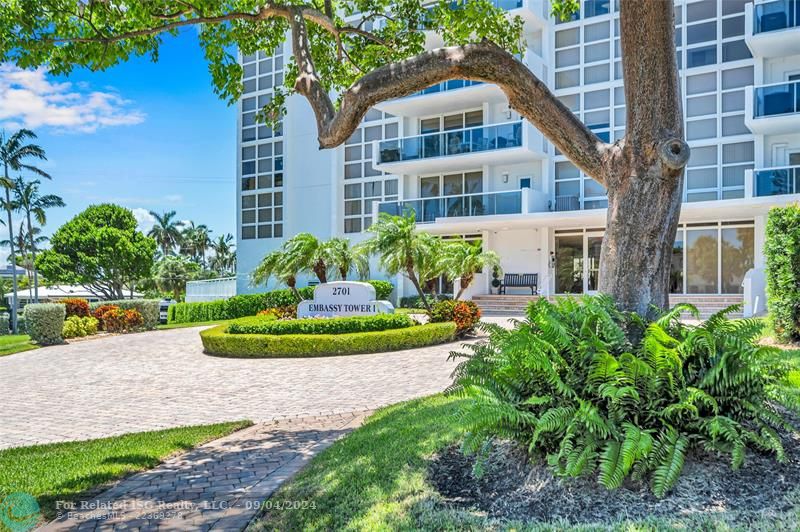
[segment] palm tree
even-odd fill
[[[333,238],[326,243],[330,254],[330,266],[335,269],[342,280],[346,280],[349,273],[354,271],[360,280],[365,280],[369,275],[369,254],[363,245],[351,245],[350,240],[345,238]]]
[[[182,232],[181,245],[181,251],[185,254],[189,255],[192,259],[201,264],[205,264],[205,254],[209,247],[210,241],[209,235],[211,231],[203,224],[197,225],[191,220],[184,228]]]
[[[181,237],[180,222],[174,219],[177,212],[173,210],[159,214],[151,210],[150,213],[155,219],[155,223],[147,234],[156,241],[161,250],[164,257],[170,255],[176,247],[180,245]]]
[[[293,268],[300,272],[305,272],[314,273],[318,279],[320,283],[326,283],[328,267],[332,264],[332,259],[331,250],[328,242],[322,241],[310,233],[299,233],[285,242],[282,248],[286,254],[288,259],[293,264]]]
[[[214,253],[214,255],[209,262],[210,267],[221,274],[230,272],[235,270],[235,249],[232,244],[233,240],[233,235],[229,234],[218,236],[217,239],[211,242],[210,246]]]
[[[416,270],[418,260],[428,247],[429,239],[416,231],[415,213],[411,211],[404,216],[392,216],[386,213],[381,213],[377,221],[366,230],[374,235],[363,244],[368,252],[379,256],[381,268],[391,275],[402,273],[408,277],[417,291],[426,309],[430,311],[430,306],[420,285]]]
[[[296,287],[298,271],[296,263],[282,248],[271,252],[266,255],[256,267],[251,274],[251,285],[258,285],[267,283],[272,276],[280,282],[286,285],[294,294],[298,301],[302,301],[302,297]]]
[[[500,266],[499,256],[493,251],[483,251],[481,241],[469,242],[462,239],[447,242],[442,249],[441,262],[446,276],[452,281],[460,278],[460,285],[459,290],[454,299],[458,300],[465,290],[472,284],[475,274],[486,268],[492,269]]]
[[[184,257],[180,256],[167,256],[157,263],[154,269],[154,279],[159,289],[166,292],[171,292],[174,300],[179,302],[181,293],[185,292],[187,282],[196,279],[199,273],[200,266]]]
[[[38,304],[38,272],[35,265],[37,249],[32,219],[34,216],[39,226],[44,226],[47,220],[46,209],[65,206],[63,199],[55,194],[40,195],[39,191],[40,181],[36,180],[25,182],[21,177],[14,181],[14,194],[13,205],[15,209],[24,213],[27,225],[28,249],[32,256],[32,263],[34,294],[34,301]]]
[[[429,233],[423,232],[418,235],[419,240],[415,258],[415,262],[420,282],[422,287],[435,296],[437,289],[437,282],[445,272],[444,267],[441,261],[442,239]]]
[[[21,129],[9,136],[4,131],[0,131],[0,162],[3,166],[3,175],[1,184],[5,189],[5,199],[4,206],[7,216],[7,226],[9,233],[10,260],[11,264],[16,265],[13,229],[11,191],[14,185],[9,176],[9,171],[18,171],[25,170],[49,179],[52,177],[44,171],[32,165],[26,164],[25,161],[30,158],[42,160],[46,160],[45,150],[36,144],[26,144],[26,140],[38,138],[31,130]],[[16,271],[15,267],[12,271],[12,301],[11,316],[12,332],[17,333],[17,284]]]

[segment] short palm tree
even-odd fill
[[[171,255],[175,248],[179,246],[181,241],[181,237],[180,222],[175,219],[177,212],[173,210],[160,214],[150,210],[150,214],[155,218],[155,223],[147,235],[154,239],[161,250],[164,257]]]
[[[369,254],[363,245],[352,245],[349,239],[340,238],[333,238],[327,242],[331,262],[330,267],[333,268],[342,280],[347,280],[349,273],[354,272],[360,280],[364,280],[368,278],[369,274]]]
[[[52,178],[49,174],[35,166],[25,163],[29,159],[46,160],[45,150],[36,144],[26,144],[27,140],[32,140],[37,138],[34,132],[27,129],[21,129],[8,136],[4,131],[0,131],[0,163],[3,167],[2,185],[5,189],[5,197],[4,206],[7,217],[7,228],[9,232],[9,243],[10,251],[9,260],[12,265],[16,265],[13,229],[11,191],[15,185],[10,177],[10,171],[20,172],[24,170],[49,179]],[[12,288],[11,323],[13,332],[17,333],[17,282],[16,269],[12,269]]]
[[[366,230],[374,236],[364,243],[365,249],[371,254],[378,255],[381,268],[390,275],[401,273],[407,276],[417,291],[426,309],[430,311],[430,306],[421,287],[417,272],[417,263],[428,247],[429,238],[416,230],[415,212],[411,211],[404,216],[393,216],[386,213],[381,213],[377,221]]]
[[[36,232],[42,230],[33,226],[32,221],[33,217],[40,226],[45,226],[47,219],[46,210],[55,207],[65,207],[62,197],[52,194],[41,195],[39,191],[40,181],[36,180],[25,182],[21,177],[14,181],[14,192],[13,207],[24,214],[27,226],[26,235],[28,239],[27,247],[32,259],[34,301],[38,303],[38,272],[36,266],[37,247]]]
[[[265,284],[272,278],[276,279],[287,286],[294,294],[299,302],[303,299],[296,287],[298,272],[295,261],[292,260],[283,249],[278,249],[267,254],[251,273],[251,285],[255,286]]]
[[[500,266],[499,256],[494,251],[483,251],[481,241],[471,242],[461,239],[446,242],[442,250],[440,262],[446,276],[452,281],[459,279],[460,283],[459,291],[455,296],[456,301],[465,291],[472,284],[475,274],[486,268],[492,269]]]
[[[416,267],[423,290],[431,294],[436,294],[438,281],[445,273],[441,258],[443,242],[440,237],[422,231],[419,235],[419,244],[417,250],[415,259]]]
[[[333,264],[331,249],[327,242],[319,239],[310,233],[299,233],[285,242],[282,248],[287,255],[287,259],[292,263],[295,270],[302,273],[313,273],[318,279],[320,283],[327,283],[327,276],[328,268]]]

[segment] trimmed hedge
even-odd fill
[[[393,351],[420,347],[452,341],[455,337],[456,327],[454,323],[435,323],[382,331],[332,335],[301,334],[281,335],[241,334],[227,334],[225,325],[221,325],[199,332],[206,352],[213,355],[242,358],[303,357],[317,357]]]
[[[405,296],[400,299],[400,308],[425,308],[422,299],[418,294],[414,296]],[[452,295],[442,294],[437,294],[435,297],[430,294],[426,296],[429,303],[432,307],[438,301],[452,300]]]
[[[125,299],[120,300],[93,302],[89,305],[93,313],[99,307],[105,305],[111,305],[116,306],[123,310],[135,309],[141,314],[143,320],[142,329],[147,330],[155,329],[160,322],[160,301],[157,299]]]
[[[242,318],[228,324],[226,331],[231,334],[264,334],[277,335],[300,334],[347,334],[351,333],[379,331],[412,327],[415,323],[408,315],[398,314],[379,314],[372,316],[365,316],[330,318],[316,318],[285,320],[279,320],[271,319],[267,316],[259,316]]]
[[[772,326],[777,336],[784,341],[800,339],[800,208],[796,204],[783,207],[774,207],[769,212],[766,227],[765,249],[766,267],[767,301]]]
[[[50,345],[63,343],[62,331],[66,314],[65,306],[63,304],[51,303],[43,303],[39,304],[29,304],[24,307],[27,332],[30,336],[32,340],[40,345]]]
[[[259,294],[238,295],[224,300],[207,302],[179,303],[172,305],[168,308],[168,323],[190,323],[233,319],[255,315],[260,311],[276,307],[285,307],[297,304],[297,300],[291,290],[283,289]],[[313,287],[305,287],[298,290],[303,298],[309,299],[313,298]]]
[[[383,280],[371,280],[366,281],[375,288],[377,300],[387,300],[390,298],[391,294],[394,289],[394,286],[391,282]]]

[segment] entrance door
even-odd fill
[[[555,239],[555,292],[559,294],[573,294],[584,293],[584,235],[558,235]]]
[[[601,248],[603,239],[602,235],[593,235],[587,234],[585,246],[586,254],[586,293],[594,293],[598,290],[599,278],[599,271]]]

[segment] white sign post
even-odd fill
[[[376,300],[375,288],[368,283],[347,281],[338,281],[321,284],[316,286],[313,300],[304,300],[298,304],[298,318],[317,317],[330,317],[363,316],[385,313],[394,313],[394,306],[388,301]]]

